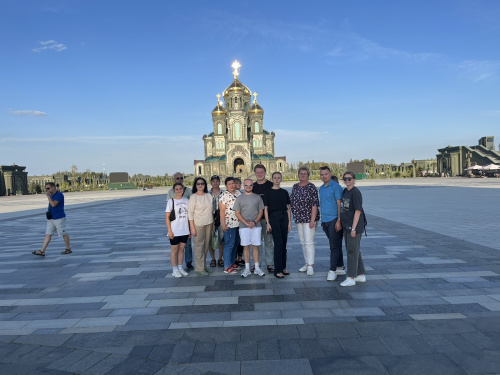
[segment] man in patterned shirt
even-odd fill
[[[224,273],[229,274],[238,274],[239,267],[235,263],[235,259],[237,250],[237,246],[239,242],[239,222],[233,209],[233,207],[237,197],[242,193],[235,188],[234,177],[227,177],[225,180],[226,190],[220,194],[219,201],[219,205],[222,231],[224,231],[224,249],[223,254],[224,268],[225,266]]]

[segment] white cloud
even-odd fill
[[[458,64],[457,67],[461,72],[462,75],[473,82],[479,82],[486,79],[490,78],[496,75],[500,69],[500,61],[496,60],[465,60]]]
[[[40,46],[32,49],[32,51],[36,52],[40,52],[46,50],[52,50],[58,52],[59,52],[63,51],[67,49],[67,46],[61,43],[59,43],[53,40],[50,40],[46,41],[41,41],[39,42]]]
[[[13,110],[15,111],[10,111],[12,114],[22,116],[47,116],[47,113],[41,112],[42,111],[28,110]]]
[[[352,58],[356,60],[366,60],[372,58],[386,59],[395,58],[410,60],[419,62],[423,62],[431,60],[437,60],[441,59],[441,55],[436,53],[422,52],[413,52],[395,48],[386,47],[376,42],[354,33],[339,33],[332,39],[338,43],[336,47],[326,53],[326,56],[331,57],[337,57],[344,56]]]
[[[489,111],[484,111],[480,112],[481,115],[490,116],[500,116],[500,110],[491,110]]]

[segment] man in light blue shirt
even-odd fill
[[[324,184],[319,188],[319,192],[321,209],[322,227],[329,241],[330,249],[330,270],[328,273],[327,280],[332,281],[336,279],[338,275],[346,275],[343,258],[342,243],[343,235],[342,226],[340,220],[340,207],[343,190],[339,184],[331,179],[332,175],[328,166],[320,167],[320,177]]]

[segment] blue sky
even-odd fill
[[[177,170],[193,173],[193,160],[204,158],[202,136],[212,130],[211,113],[219,94],[232,82],[231,64],[236,58],[242,64],[239,79],[258,95],[259,104],[265,109],[264,129],[276,132],[276,155],[286,155],[288,161],[319,161],[344,162],[353,159],[373,158],[378,162],[394,163],[435,157],[437,149],[449,145],[474,145],[481,136],[493,135],[500,144],[500,2],[495,0],[321,1],[217,1],[42,0],[30,1],[2,0],[0,8],[0,163],[25,165],[30,175],[67,170],[74,164],[82,171],[89,169],[99,171],[105,162],[107,171],[156,174],[172,173]]]

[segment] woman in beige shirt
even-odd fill
[[[210,239],[212,231],[213,221],[213,198],[208,192],[206,179],[199,177],[194,179],[193,192],[189,200],[188,209],[188,217],[190,225],[190,231],[193,238],[194,247],[193,258],[195,262],[195,271],[201,276],[208,276],[212,271],[207,267],[206,262],[207,253],[210,246]]]

